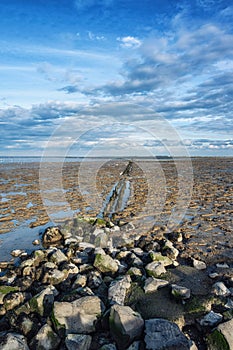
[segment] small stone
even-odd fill
[[[5,308],[7,311],[12,310],[16,307],[23,303],[25,300],[25,295],[21,292],[15,292],[5,295],[5,297],[3,299],[3,303]]]
[[[224,305],[225,307],[229,309],[233,309],[233,300],[232,299],[228,299],[227,303]]]
[[[206,269],[206,265],[205,262],[194,259],[193,260],[193,266],[198,270],[202,270]]]
[[[136,341],[132,343],[127,349],[128,350],[140,350],[140,341]]]
[[[214,272],[212,273],[210,273],[209,276],[211,279],[214,279],[218,277],[220,275],[218,273]]]
[[[135,339],[141,336],[143,329],[144,325],[144,321],[140,315],[140,314],[134,311],[128,306],[121,306],[116,304],[111,307],[109,322],[110,324],[110,329],[113,336],[119,348],[120,349],[124,348],[128,345]]]
[[[167,286],[169,283],[168,281],[160,279],[157,279],[153,277],[148,277],[145,282],[144,289],[145,293],[149,293],[157,291],[160,288]]]
[[[43,290],[39,293],[31,298],[29,301],[29,303],[31,311],[36,312],[42,316],[48,316],[52,310],[53,305],[54,301],[54,297],[58,295],[58,293],[57,289],[53,286],[49,286]]]
[[[55,285],[59,284],[65,280],[67,276],[67,273],[65,271],[61,271],[57,269],[53,269],[55,270],[49,271],[44,275],[42,282],[50,284]]]
[[[31,243],[34,245],[40,245],[40,240],[36,239]]]
[[[222,269],[226,268],[229,268],[229,265],[226,263],[217,263],[216,266],[218,268],[224,268]]]
[[[117,350],[116,346],[114,345],[116,344],[106,344],[102,346],[99,350]]]
[[[13,250],[12,249],[11,254],[13,257],[17,257],[21,255],[23,255],[21,254],[25,252],[24,251],[19,249],[15,249],[17,250]]]
[[[229,296],[231,293],[229,289],[227,288],[223,282],[216,282],[212,287],[212,293],[218,296]]]
[[[90,335],[80,334],[68,334],[65,340],[65,343],[68,350],[89,350],[91,344],[92,338]]]
[[[145,332],[146,336],[145,337],[146,349],[151,350],[172,350],[176,349],[185,350],[190,350],[190,345],[189,341],[185,336],[180,330],[176,324],[163,319],[151,319],[145,321]]]
[[[79,275],[81,274],[77,275],[75,281],[73,282],[72,289],[74,289],[80,287],[85,287],[85,286],[87,282],[87,277],[84,275]]]
[[[122,278],[117,280],[112,281],[109,288],[108,293],[108,299],[110,303],[111,304],[115,304],[124,305],[125,298],[128,290],[130,289],[131,285],[131,279],[129,275],[127,275]]]
[[[147,264],[145,268],[148,275],[154,277],[160,276],[161,274],[166,273],[166,270],[163,264],[164,263],[158,262],[154,261],[156,262],[154,262]]]
[[[190,289],[189,289],[185,287],[174,284],[172,284],[171,287],[172,287],[172,291],[171,292],[174,297],[180,299],[189,299],[191,295],[191,293]]]
[[[208,314],[204,316],[204,318],[199,321],[201,322],[199,322],[201,326],[208,326],[212,327],[215,326],[222,321],[223,316],[221,314],[217,313],[216,313],[211,310]]]

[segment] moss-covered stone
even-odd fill
[[[0,286],[0,293],[5,295],[11,292],[15,292],[19,290],[19,287],[13,286],[9,286],[3,285],[5,286]]]
[[[225,338],[221,332],[217,330],[214,330],[212,333],[207,336],[207,338],[208,350],[230,350],[230,348]]]

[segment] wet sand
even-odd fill
[[[40,193],[41,187],[39,181],[40,163],[12,163],[0,164],[0,259],[4,256],[3,249],[16,249],[17,240],[24,236],[24,247],[28,247],[27,243],[32,241],[45,224],[61,221],[66,217],[67,205],[71,209],[73,214],[95,216],[99,214],[105,200],[127,164],[126,160],[105,162],[90,162],[85,164],[85,176],[80,176],[80,163],[64,163],[62,180],[63,196],[56,186],[56,167],[54,163],[54,173],[47,176],[53,180],[48,182],[46,187],[47,195],[43,191],[43,201]],[[194,185],[190,203],[187,206],[189,193],[187,193],[187,203],[183,203],[185,214],[181,221],[174,226],[173,234],[182,233],[183,241],[179,243],[182,258],[197,257],[207,262],[233,260],[233,227],[232,223],[233,203],[232,199],[233,189],[232,185],[233,173],[233,158],[193,158],[192,163],[194,180],[187,184],[188,192]],[[114,221],[119,219],[138,224],[138,229],[143,235],[148,229],[158,235],[168,234],[168,222],[173,212],[177,211],[179,199],[180,177],[184,176],[184,182],[188,180],[188,174],[177,174],[177,169],[173,161],[155,162],[144,160],[139,160],[133,165],[130,177],[130,197],[124,210],[113,217]],[[185,163],[185,159],[178,161]],[[4,246],[6,240],[8,244]]]

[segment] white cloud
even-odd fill
[[[120,46],[126,48],[136,48],[140,46],[141,46],[142,42],[138,38],[131,36],[127,36],[125,37],[121,37],[123,38],[119,37],[118,36],[117,41],[121,42]]]

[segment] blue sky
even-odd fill
[[[52,136],[50,152],[56,154],[67,152],[71,155],[84,155],[95,150],[102,153],[120,148],[132,150],[136,153],[139,148],[155,155],[167,153],[173,155],[179,147],[185,147],[191,155],[218,155],[233,156],[233,150],[233,4],[228,0],[147,0],[141,1],[125,0],[0,0],[0,122],[1,128],[0,155],[41,155],[46,148],[48,139]]]

